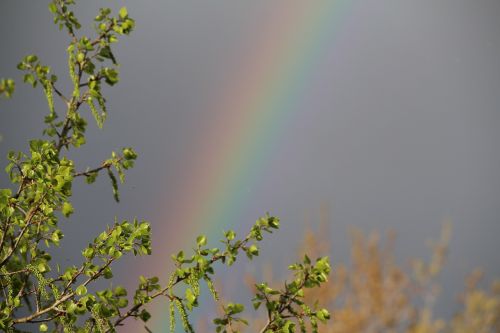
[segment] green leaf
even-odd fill
[[[29,63],[33,63],[37,61],[38,59],[39,58],[35,55],[29,55],[25,57],[25,62]]]
[[[76,295],[81,296],[85,295],[87,293],[87,289],[84,285],[80,285],[75,291]]]
[[[90,248],[86,248],[82,253],[85,258],[89,259],[93,257],[95,252],[95,250],[93,248],[89,247]]]
[[[101,73],[104,77],[106,83],[111,86],[115,85],[119,80],[119,77],[118,72],[116,69],[112,68],[105,68],[101,70]]]
[[[259,254],[259,250],[257,246],[254,244],[252,244],[248,249],[248,253],[252,254],[250,255],[257,256]]]
[[[136,152],[131,148],[124,148],[122,152],[123,152],[123,155],[126,160],[135,160],[137,157],[138,156]]]
[[[197,240],[197,245],[200,247],[206,245],[207,241],[207,239],[205,235],[200,235],[199,237],[198,235],[196,242]]]
[[[83,53],[79,52],[76,57],[76,59],[79,63],[83,63],[83,62],[85,59],[85,55]]]
[[[48,266],[44,263],[39,263],[37,266],[38,271],[42,273],[46,272],[48,270]]]
[[[8,98],[12,97],[13,94],[15,89],[15,82],[11,79],[1,79],[0,82],[0,97],[3,96],[6,98]]]
[[[119,196],[118,185],[117,180],[113,172],[109,169],[108,170],[108,175],[111,181],[113,193],[113,196],[116,202],[119,202]]]
[[[12,194],[12,191],[9,189],[0,189],[0,211],[7,207],[8,205],[9,199]]]
[[[330,314],[328,310],[326,309],[320,309],[322,310],[318,311],[316,315],[319,320],[323,322],[325,322],[330,319]]]
[[[116,65],[117,63],[116,59],[113,54],[110,47],[109,46],[105,46],[100,50],[99,55],[104,58],[110,59],[112,62],[112,63]]]
[[[229,230],[229,231],[225,233],[225,235],[226,239],[230,241],[234,239],[236,237],[236,233],[232,230]]]
[[[151,318],[151,314],[147,311],[143,309],[140,313],[139,315],[140,319],[144,322],[146,322]]]
[[[55,14],[57,11],[57,7],[55,3],[52,2],[48,4],[50,5],[48,6],[50,11],[51,12]]]
[[[121,286],[118,286],[116,287],[114,292],[116,296],[126,296],[127,294],[127,290],[125,288]]]
[[[62,213],[65,217],[69,217],[74,211],[74,209],[72,205],[68,202],[64,202],[63,206],[62,207]]]
[[[240,313],[244,311],[244,306],[241,304],[237,304],[229,303],[227,306],[226,311],[228,315],[234,315]]]
[[[51,238],[52,242],[56,243],[54,244],[59,244],[60,239],[62,234],[60,230],[57,230],[52,233]]]
[[[187,288],[185,292],[185,295],[186,299],[189,303],[189,305],[193,305],[196,301],[196,297],[193,292],[191,288]]]
[[[108,267],[104,270],[103,275],[105,279],[110,279],[114,276],[113,275],[111,268]]]
[[[123,19],[127,18],[128,14],[127,8],[126,7],[122,7],[119,11],[119,15],[121,19]]]

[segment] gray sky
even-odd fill
[[[280,247],[292,249],[287,240],[299,241],[306,213],[317,221],[320,203],[326,202],[331,210],[334,262],[347,260],[348,252],[347,229],[350,224],[367,230],[393,228],[399,233],[397,248],[400,258],[428,255],[426,240],[437,237],[442,220],[450,218],[454,225],[441,307],[451,303],[463,284],[465,273],[478,266],[484,267],[488,276],[499,276],[500,188],[500,1],[494,0],[355,0],[341,18],[338,31],[323,49],[324,55],[308,75],[315,88],[305,91],[298,107],[308,111],[295,120],[289,121],[274,140],[272,157],[261,170],[240,214],[251,221],[267,210],[280,215],[288,225],[275,237]],[[94,187],[76,186],[74,196],[76,211],[73,219],[64,227],[71,244],[66,244],[61,258],[77,258],[80,249],[116,215],[120,218],[140,217],[150,219],[154,230],[162,230],[160,224],[176,222],[160,220],[164,201],[175,200],[176,190],[172,185],[183,175],[184,163],[195,146],[203,143],[203,120],[217,117],[217,110],[207,108],[220,90],[220,84],[233,76],[232,70],[251,40],[262,33],[259,23],[269,10],[278,6],[267,1],[144,1],[123,1],[137,22],[137,30],[117,47],[117,56],[122,65],[121,83],[108,92],[110,116],[103,132],[90,125],[88,145],[81,149],[77,161],[86,166],[106,158],[112,149],[129,145],[137,149],[140,159],[122,189],[122,203],[117,205],[113,203],[108,181],[103,178]],[[27,140],[40,135],[46,107],[40,92],[22,84],[15,67],[23,55],[35,53],[58,73],[66,73],[66,36],[52,24],[46,1],[3,0],[0,4],[0,29],[2,36],[0,59],[0,76],[19,79],[14,100],[0,102],[1,162],[9,149],[25,149]],[[123,2],[80,1],[77,12],[84,22],[92,18],[100,6],[121,6]],[[154,234],[157,244],[176,236]],[[268,255],[274,260],[281,260],[276,249],[269,247]],[[0,186],[6,186],[6,175],[0,175]],[[281,6],[294,6],[286,0]]]

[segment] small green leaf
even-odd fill
[[[15,82],[11,79],[1,79],[0,82],[0,97],[3,96],[6,98],[10,98],[14,92],[15,88]]]
[[[191,288],[187,288],[185,292],[185,294],[186,298],[190,305],[193,305],[196,301],[196,297],[193,292]]]
[[[79,63],[82,63],[84,61],[85,57],[85,55],[84,54],[80,52],[81,53],[78,53],[76,58]]]
[[[322,310],[318,311],[316,315],[319,320],[323,322],[326,322],[329,318],[330,320],[330,314],[328,310],[326,309],[320,309]]]
[[[74,211],[74,210],[72,206],[69,202],[65,202],[62,207],[62,213],[65,217],[69,217]]]
[[[198,246],[201,246],[199,247],[206,245],[207,241],[207,239],[205,235],[201,235],[199,236],[198,236],[196,241],[197,241]]]
[[[57,7],[55,3],[54,2],[50,2],[52,3],[49,3],[49,8],[50,12],[54,13],[54,15],[57,11]]]
[[[85,258],[89,259],[93,257],[95,252],[95,250],[93,248],[89,247],[85,249],[82,253]]]
[[[83,285],[79,285],[81,286],[77,287],[76,292],[75,290],[76,295],[81,296],[85,295],[87,292],[87,288]]]
[[[250,255],[257,256],[259,254],[259,250],[257,246],[254,244],[252,244],[248,249],[248,253],[252,254]]]
[[[43,263],[41,263],[37,265],[37,268],[39,272],[43,273],[47,271],[47,266]]]
[[[116,202],[119,202],[119,198],[118,185],[117,180],[113,172],[109,169],[108,170],[108,175],[111,181],[113,193],[113,196]]]
[[[143,309],[139,315],[140,319],[144,322],[146,322],[151,318],[151,314],[147,311]]]
[[[127,18],[128,14],[127,8],[126,7],[122,7],[119,11],[119,15],[121,19],[123,19]]]
[[[236,237],[236,233],[232,230],[229,230],[229,231],[225,233],[225,235],[226,239],[230,241],[234,239]]]

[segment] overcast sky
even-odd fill
[[[489,277],[500,276],[500,130],[500,0],[354,0],[344,7],[331,37],[326,37],[316,65],[308,67],[306,86],[295,109],[300,116],[289,119],[277,135],[271,137],[272,156],[260,170],[245,199],[239,215],[251,221],[268,209],[281,216],[288,226],[275,238],[280,246],[269,248],[268,256],[279,261],[278,248],[293,250],[300,237],[306,215],[318,221],[320,203],[326,203],[330,210],[334,262],[347,260],[349,250],[346,238],[348,226],[358,226],[367,231],[395,229],[398,233],[397,255],[402,258],[428,255],[426,240],[437,237],[442,221],[449,218],[454,226],[441,306],[450,304],[461,287],[466,273],[481,265]],[[60,258],[75,258],[88,241],[116,216],[120,218],[141,217],[152,221],[153,230],[166,230],[162,225],[180,223],[162,220],[162,207],[177,196],[179,178],[186,177],[184,164],[197,145],[206,145],[204,120],[219,118],[214,99],[221,98],[221,82],[242,82],[246,77],[236,77],[234,69],[254,41],[265,33],[260,25],[264,17],[282,6],[284,14],[296,3],[285,1],[154,1],[86,1],[78,6],[77,13],[85,23],[94,16],[98,7],[126,5],[137,22],[136,32],[117,46],[116,54],[121,64],[121,82],[107,93],[110,116],[103,132],[90,125],[88,145],[82,148],[77,160],[83,166],[94,164],[107,157],[111,150],[130,145],[137,149],[140,159],[122,189],[122,203],[114,204],[108,182],[104,177],[93,187],[78,184],[75,188],[75,216],[64,228],[68,241]],[[0,4],[0,29],[2,36],[0,59],[0,77],[15,77],[18,82],[14,100],[0,102],[0,152],[3,166],[8,149],[26,149],[27,140],[40,135],[46,107],[41,92],[22,84],[15,66],[25,54],[36,53],[59,74],[66,71],[66,36],[52,24],[46,1],[2,0]],[[167,242],[174,235],[154,234],[155,243]],[[1,174],[0,185],[7,186],[6,175]]]

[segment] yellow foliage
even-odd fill
[[[443,227],[439,241],[432,245],[432,256],[428,262],[418,259],[413,261],[410,269],[404,269],[394,261],[394,233],[390,231],[383,245],[377,232],[373,232],[367,236],[358,229],[351,229],[351,265],[333,262],[334,272],[327,286],[311,292],[306,296],[312,299],[318,299],[320,305],[328,307],[333,315],[333,320],[326,327],[322,327],[320,332],[331,333],[357,333],[394,332],[417,333],[493,333],[500,332],[500,281],[494,282],[490,291],[481,290],[477,285],[481,275],[475,272],[471,275],[461,301],[463,305],[461,311],[450,320],[434,318],[433,307],[438,296],[440,287],[436,280],[445,262],[451,229],[448,222]],[[306,249],[310,253],[317,255],[325,251],[324,245],[329,243],[328,237],[329,233],[321,230],[316,234],[310,231],[306,232],[301,253]]]

